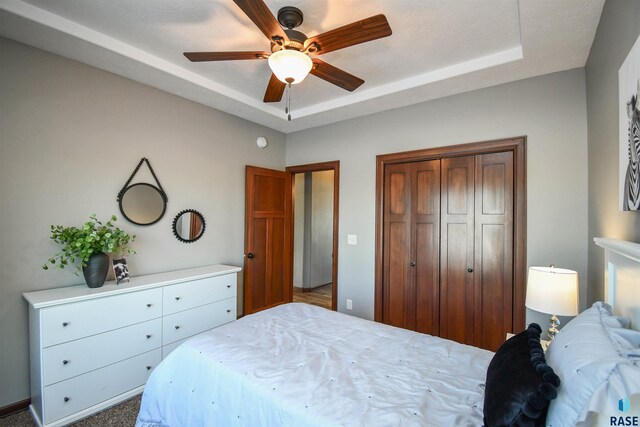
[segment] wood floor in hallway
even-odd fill
[[[301,288],[293,286],[293,301],[298,302],[307,303],[329,309],[331,309],[332,297],[332,283],[318,287],[308,292],[303,292]]]

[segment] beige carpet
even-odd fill
[[[93,415],[70,425],[74,427],[133,427],[135,424],[140,405],[141,396],[139,395],[120,404],[107,409]],[[31,427],[36,426],[28,410],[25,410],[0,419],[0,427]]]

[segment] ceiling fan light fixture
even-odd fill
[[[309,56],[296,50],[288,49],[283,49],[270,55],[268,60],[269,66],[277,78],[284,83],[297,84],[304,80],[311,70],[313,65]]]

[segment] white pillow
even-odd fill
[[[640,332],[624,329],[626,320],[612,315],[610,306],[602,302],[596,302],[589,308],[570,321],[557,335],[546,352],[546,360],[561,380],[557,399],[551,401],[547,417],[547,426],[555,427],[568,426],[572,427],[586,420],[595,412],[618,416],[617,405],[619,399],[640,393],[640,336]]]

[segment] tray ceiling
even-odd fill
[[[605,0],[264,0],[274,15],[283,6],[297,6],[304,14],[304,21],[298,29],[309,37],[379,13],[385,14],[393,31],[392,36],[322,55],[323,60],[365,80],[364,85],[350,93],[311,75],[291,90],[292,122],[287,122],[283,103],[264,104],[262,98],[271,73],[266,61],[236,61],[191,63],[181,54],[186,51],[269,50],[267,39],[231,0],[90,0],[1,0],[0,5],[0,35],[85,63],[275,129],[287,133],[530,77],[585,66]]]

